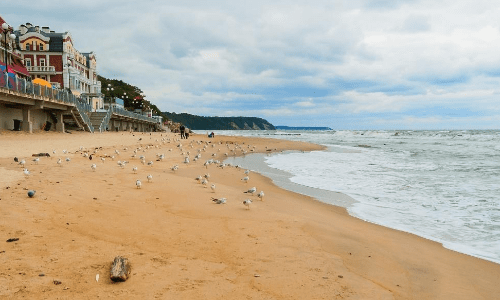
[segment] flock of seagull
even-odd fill
[[[184,158],[184,164],[194,163],[201,159],[203,152],[209,151],[209,145],[213,148],[217,147],[223,147],[222,141],[217,144],[206,141],[197,141],[193,140],[184,146],[178,138],[172,139],[165,137],[160,139],[156,139],[157,145],[151,143],[144,146],[137,147],[133,150],[132,159],[138,158],[143,165],[153,167],[154,161],[146,162],[146,158],[144,154],[140,155],[139,152],[145,152],[150,149],[161,149],[163,144],[172,143],[177,144],[176,148]],[[104,163],[108,157],[112,160],[121,155],[120,150],[116,149],[113,155],[99,154],[102,150],[102,147],[97,147],[90,150],[82,146],[74,154],[80,154],[92,161],[95,156],[100,156],[101,163]],[[235,155],[239,152],[244,155],[249,151],[255,151],[256,147],[248,145],[245,147],[236,143],[225,143],[226,147],[229,152],[224,153],[224,156],[229,156],[229,153]],[[216,193],[216,185],[213,183],[209,184],[210,174],[206,173],[195,178],[195,180],[206,188],[210,186],[212,193]],[[232,164],[226,164],[212,158],[205,161],[204,165],[207,170],[210,165],[215,165],[220,168],[232,167]],[[26,160],[15,157],[13,160],[22,166],[24,175],[28,178],[31,174],[26,166]],[[228,201],[226,197],[218,198],[211,197],[211,201],[217,204],[224,204]],[[246,183],[250,182],[249,170],[244,170],[244,177],[240,180]],[[248,210],[253,202],[249,197],[242,202]],[[156,153],[156,161],[163,161],[166,157],[164,153]],[[129,162],[121,159],[117,164],[120,168],[124,169]],[[257,187],[253,187],[242,193],[254,195],[257,191]],[[135,184],[137,189],[142,189],[142,183],[140,179],[136,179]],[[90,165],[92,172],[96,172],[98,166],[95,162]],[[63,167],[63,159],[59,157],[56,163],[59,167]],[[260,191],[257,196],[262,202],[264,199],[264,192]],[[179,169],[179,165],[175,164],[170,168],[174,173]],[[37,165],[40,161],[40,157],[36,157],[32,159],[33,163]],[[139,169],[137,166],[132,166],[132,173],[137,174]],[[146,178],[148,182],[152,182],[153,178],[152,174],[148,174]],[[66,157],[64,161],[69,164],[72,158]],[[56,150],[52,150],[53,158],[57,155]],[[196,144],[201,147],[195,151],[193,149]],[[69,153],[66,149],[61,151],[65,155]],[[34,191],[30,191],[30,198],[34,195]],[[217,153],[212,153],[211,156],[216,157]],[[128,151],[126,147],[121,151]],[[174,149],[168,149],[170,153]],[[194,154],[193,159],[189,158]],[[221,148],[216,150],[220,152]],[[191,153],[192,151],[198,153]],[[239,166],[233,166],[239,168]]]

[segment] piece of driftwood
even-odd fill
[[[111,268],[110,277],[111,280],[117,282],[125,281],[129,278],[131,271],[131,267],[129,262],[128,259],[120,256],[114,257],[114,261]]]

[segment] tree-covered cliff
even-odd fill
[[[167,112],[163,112],[163,115],[174,122],[182,123],[188,128],[192,130],[275,130],[275,127],[265,119],[254,117],[207,117],[194,115],[183,113],[179,114]]]

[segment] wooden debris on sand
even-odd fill
[[[131,267],[129,262],[128,259],[120,256],[114,257],[114,261],[112,265],[110,275],[110,279],[115,282],[121,282],[125,281],[129,278],[131,271]]]

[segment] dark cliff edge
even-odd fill
[[[265,119],[254,117],[209,117],[193,115],[185,113],[178,114],[167,112],[163,112],[165,117],[174,122],[181,123],[191,130],[275,130],[275,127]]]

